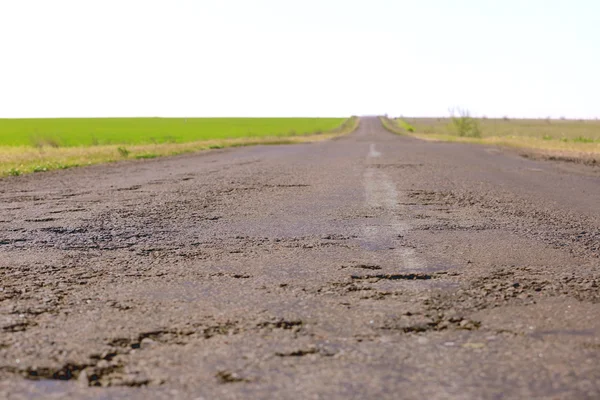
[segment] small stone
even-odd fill
[[[80,372],[78,377],[77,380],[78,383],[83,386],[89,386],[89,378],[88,373],[86,369],[85,369]]]
[[[141,340],[140,345],[141,348],[148,348],[154,346],[156,343],[157,342],[149,338],[145,338]]]
[[[596,287],[596,283],[593,281],[587,281],[581,286],[586,289],[592,289]]]
[[[437,326],[437,327],[439,330],[448,329],[450,327],[450,323],[447,321],[441,321]]]
[[[478,328],[479,328],[480,324],[481,323],[469,320],[464,320],[460,322],[459,326],[461,329],[468,330],[474,330]]]
[[[487,346],[483,343],[467,343],[462,345],[463,348],[474,349],[481,349],[486,347]]]

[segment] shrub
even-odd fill
[[[475,118],[471,117],[468,110],[460,109],[456,110],[452,109],[450,110],[451,116],[452,127],[458,136],[465,137],[469,137],[480,138],[482,134],[480,126],[478,122]]]

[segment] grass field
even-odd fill
[[[350,132],[358,125],[358,118],[181,118],[120,118],[116,119],[0,119],[0,176],[46,171],[120,160],[150,158],[208,149],[259,144],[295,143],[326,139]]]
[[[344,122],[343,118],[189,118],[97,118],[95,119],[0,119],[0,146],[34,146],[65,147],[122,144],[126,145],[168,143],[182,143],[195,141],[221,139],[231,139],[245,137],[260,137],[269,136],[274,137],[320,133],[334,129]]]
[[[475,119],[479,129],[479,137],[460,136],[456,130],[450,118],[404,118],[392,119],[382,118],[383,125],[395,133],[407,134],[427,140],[434,140],[498,145],[522,149],[526,153],[547,157],[555,157],[569,159],[576,159],[594,164],[600,162],[600,121],[594,120],[558,120],[548,119],[538,120],[508,119]]]

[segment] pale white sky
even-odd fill
[[[447,115],[449,106],[468,107],[475,115],[526,117],[600,117],[600,1],[591,0],[263,0],[0,0],[0,117],[159,116],[337,116],[379,114],[422,116]]]

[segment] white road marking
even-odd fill
[[[413,248],[395,248],[397,240],[411,229],[409,224],[399,218],[398,214],[401,210],[398,204],[399,194],[393,182],[384,171],[372,168],[367,168],[363,176],[366,196],[366,203],[368,207],[381,213],[381,219],[389,222],[375,225],[368,225],[363,228],[363,233],[367,242],[373,250],[381,250],[390,251],[401,260],[404,268],[413,271],[425,269],[426,265],[416,254]],[[372,143],[367,158],[379,157],[383,154],[377,151]]]
[[[370,146],[370,150],[368,156],[368,157],[372,158],[376,158],[381,156],[381,153],[375,149],[375,144],[371,144]]]

